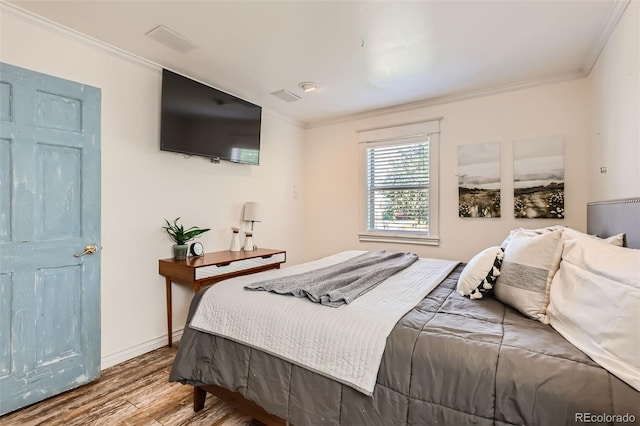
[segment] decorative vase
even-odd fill
[[[176,244],[173,246],[174,258],[176,260],[185,260],[187,257],[188,245],[184,244],[182,245]]]
[[[232,232],[233,230],[230,251],[235,252],[239,251],[241,250],[241,246],[239,237],[239,233],[240,229],[236,227],[232,227]]]
[[[248,231],[246,231],[245,234],[245,240],[244,251],[253,251],[254,249],[253,241],[252,236],[252,232]]]

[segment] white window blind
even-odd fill
[[[429,214],[429,141],[398,145],[367,148],[367,190],[368,194],[367,209],[367,229],[375,231],[417,231],[428,232]]]
[[[364,130],[358,133],[362,149],[363,169],[361,228],[359,235],[361,241],[402,242],[407,243],[437,245],[439,241],[437,233],[437,156],[439,126],[439,119],[397,126]]]

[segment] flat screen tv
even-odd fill
[[[161,121],[161,150],[205,157],[215,160],[225,160],[238,163],[259,165],[261,118],[261,107],[180,75],[164,69],[162,76]]]

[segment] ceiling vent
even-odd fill
[[[171,48],[181,53],[187,53],[199,47],[199,46],[193,43],[177,32],[163,25],[159,25],[145,34],[148,35],[147,36],[166,46]]]
[[[272,95],[286,102],[292,102],[300,100],[302,98],[297,95],[287,90],[283,89],[269,93]]]

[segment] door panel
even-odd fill
[[[0,63],[0,415],[81,385],[98,377],[100,370],[100,253],[74,258],[88,244],[100,245],[100,93],[99,89]]]
[[[12,299],[12,276],[8,273],[2,273],[0,276],[0,378],[10,375],[11,369],[11,358],[10,354],[11,346],[10,344],[12,319],[11,311]]]
[[[11,122],[11,97],[12,85],[8,82],[0,82],[0,121]]]
[[[38,90],[36,93],[36,103],[40,105],[37,117],[37,127],[46,128],[56,129],[79,133],[82,131],[82,103],[80,100]]]
[[[79,355],[81,348],[81,338],[80,334],[81,326],[79,322],[81,317],[75,310],[81,306],[81,280],[82,276],[81,265],[52,268],[44,268],[37,271],[36,282],[36,367],[38,367]]]
[[[82,153],[80,148],[51,145],[39,142],[36,149],[37,153],[38,171],[36,193],[37,204],[35,214],[37,219],[37,239],[67,239],[81,236],[81,197]]]
[[[0,242],[7,242],[11,240],[11,197],[12,179],[11,172],[12,168],[11,159],[11,141],[7,139],[0,139]]]

